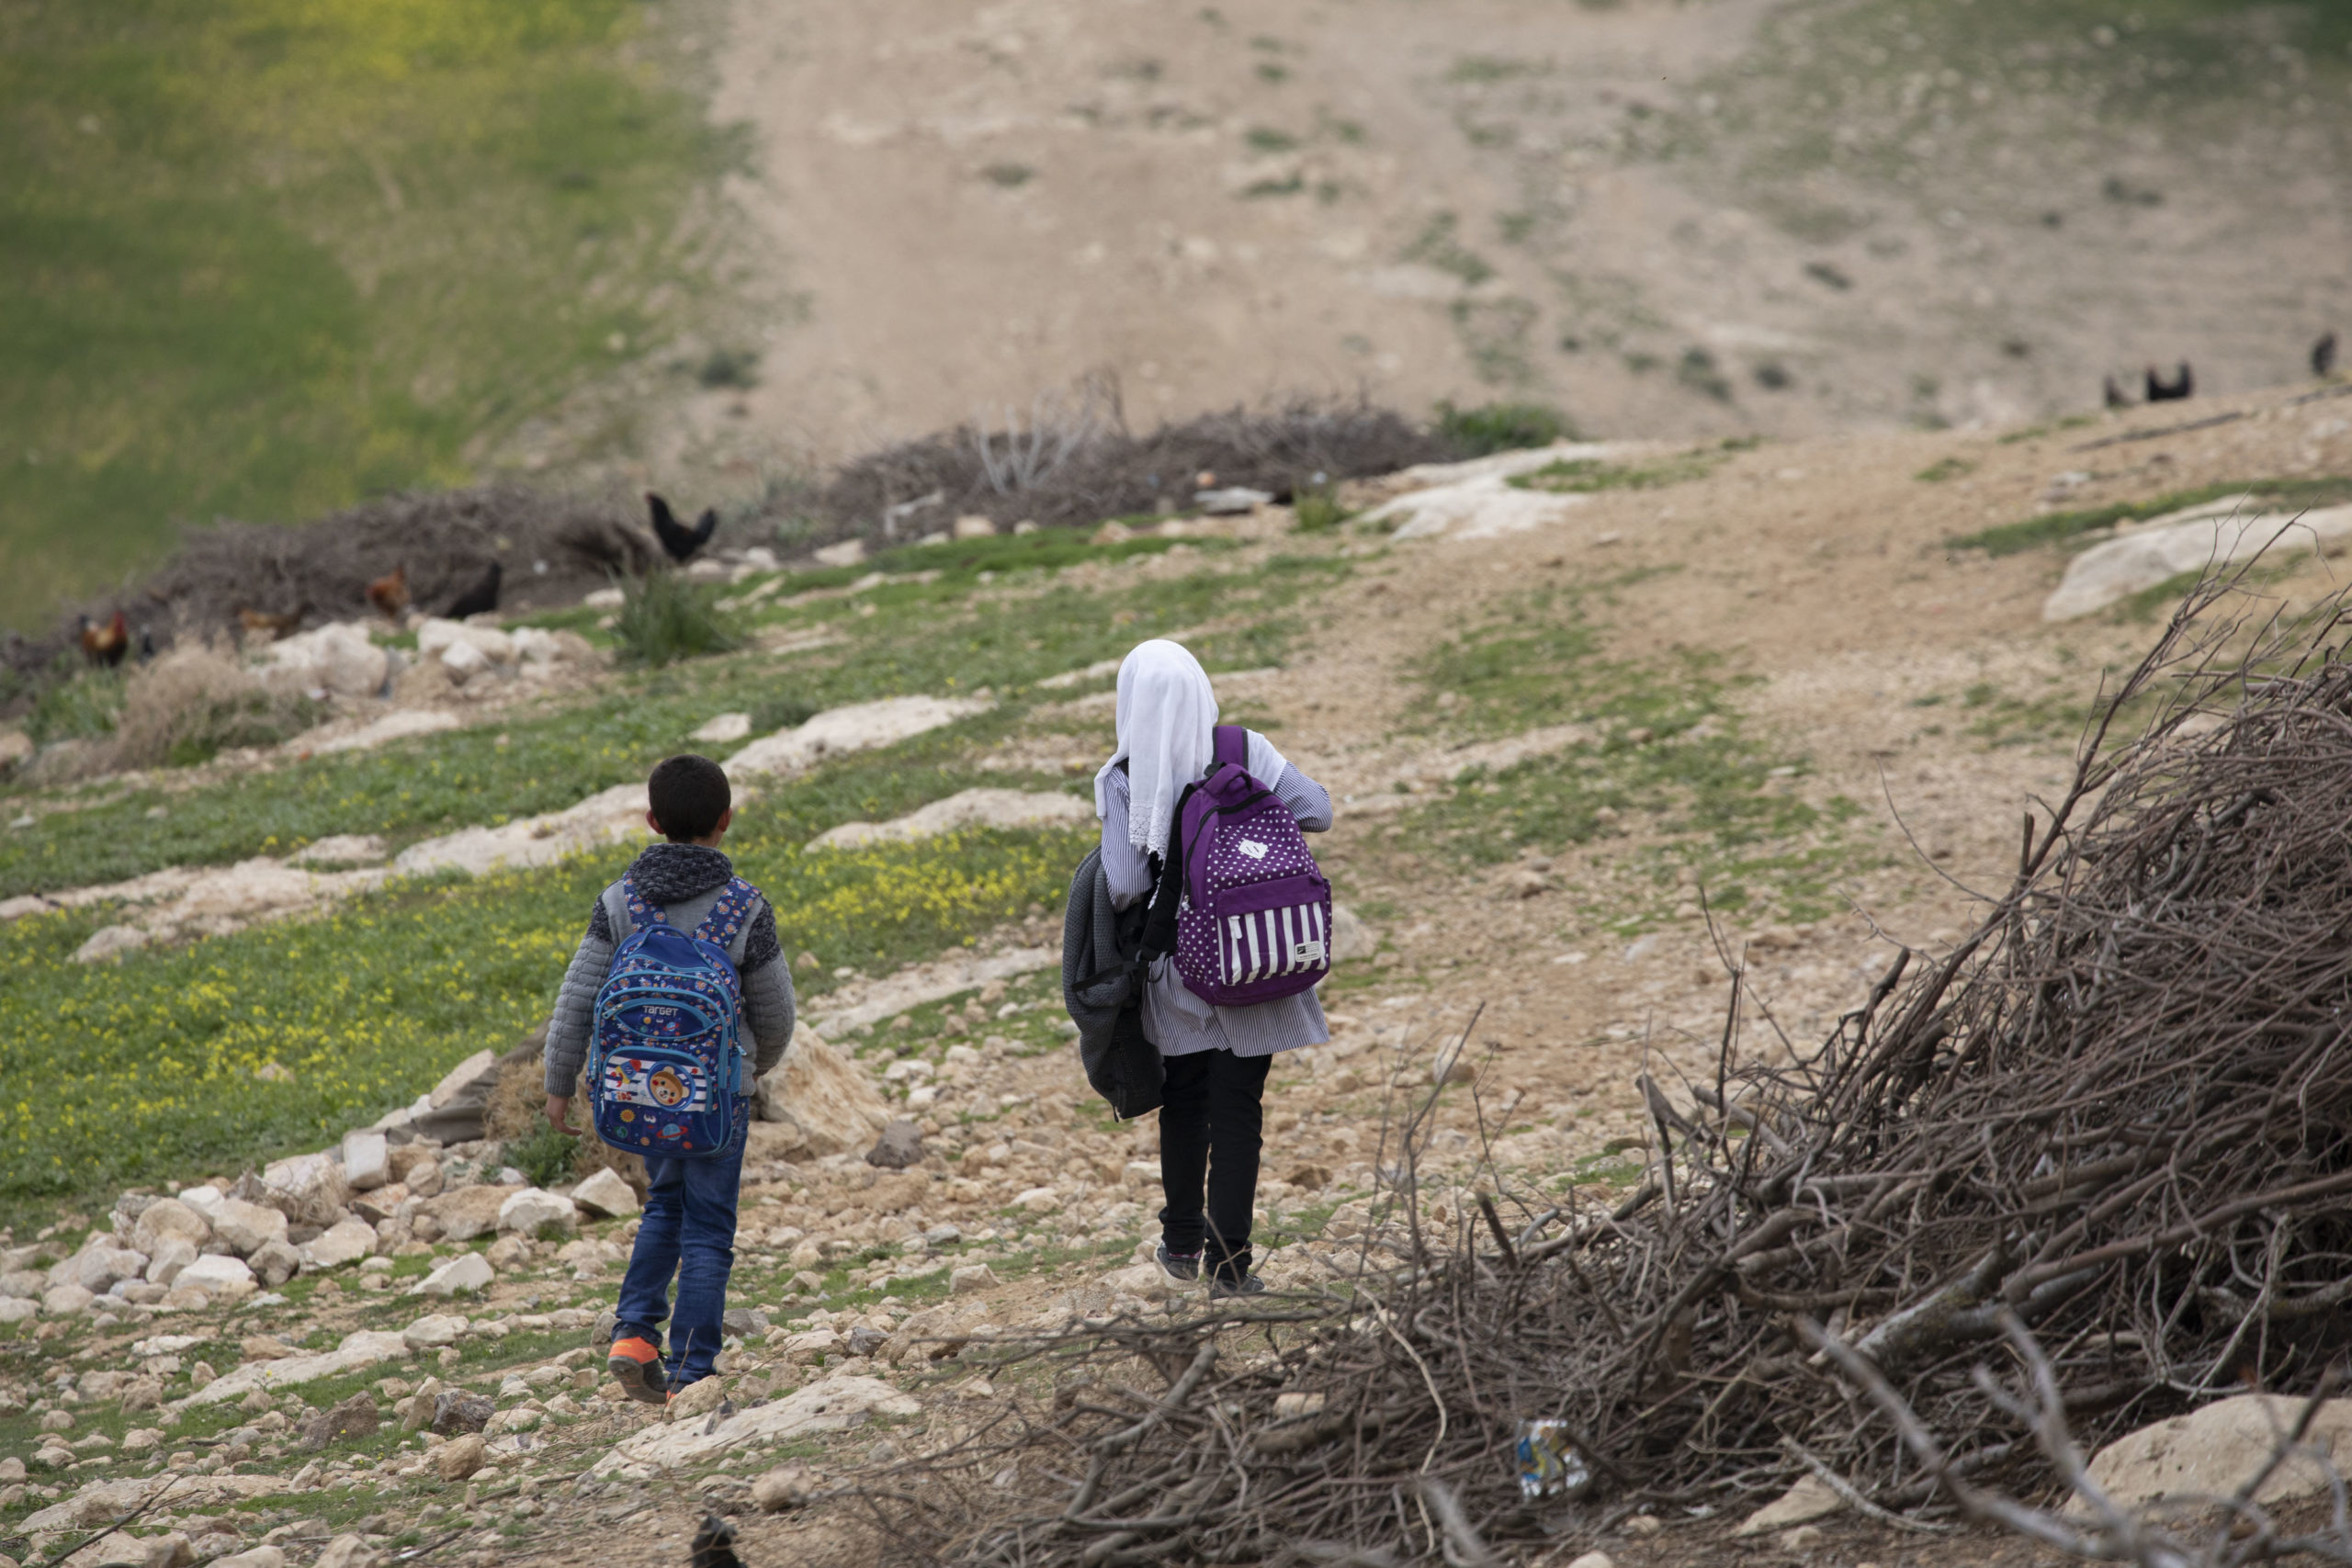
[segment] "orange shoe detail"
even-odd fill
[[[666,1403],[668,1396],[667,1380],[658,1348],[643,1337],[633,1337],[614,1342],[608,1357],[608,1370],[626,1393],[637,1402],[660,1404]]]

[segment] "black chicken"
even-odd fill
[[[471,588],[459,594],[450,604],[446,613],[447,618],[459,621],[472,615],[492,612],[498,607],[503,574],[503,564],[492,560],[482,579]]]
[[[2165,381],[2154,366],[2147,368],[2145,375],[2146,400],[2152,403],[2168,400],[2183,400],[2192,397],[2194,389],[2193,371],[2188,362],[2179,363],[2176,378],[2169,382]]]
[[[732,1549],[738,1529],[733,1522],[714,1515],[707,1515],[690,1542],[690,1568],[743,1568],[742,1562]]]
[[[664,550],[675,563],[684,564],[707,544],[714,533],[718,521],[716,509],[705,509],[691,530],[678,522],[666,500],[657,493],[648,492],[646,497],[655,534]]]
[[[2310,365],[2314,376],[2323,378],[2330,378],[2335,366],[2338,345],[2337,334],[2331,330],[2316,341],[2310,353]]]

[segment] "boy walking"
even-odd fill
[[[629,1266],[620,1288],[609,1370],[632,1398],[654,1404],[712,1373],[721,1342],[752,1082],[783,1060],[795,1025],[795,997],[768,900],[735,879],[731,862],[719,849],[732,817],[730,787],[719,764],[691,753],[663,760],[648,779],[649,824],[669,841],[648,848],[598,899],[564,979],[546,1039],[547,1117],[566,1134],[580,1132],[569,1120],[571,1096],[596,1027],[596,1003],[620,944],[644,921],[657,919],[680,931],[695,932],[731,889],[750,902],[749,917],[724,932],[718,921],[705,935],[724,947],[740,980],[741,1002],[735,1032],[747,1069],[728,1090],[737,1095],[734,1135],[723,1150],[690,1157],[645,1156],[650,1184]],[[678,1288],[666,1367],[658,1345],[674,1273]]]

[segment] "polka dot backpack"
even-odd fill
[[[1168,917],[1172,911],[1174,966],[1187,988],[1216,1006],[1250,1006],[1308,990],[1328,976],[1330,966],[1331,893],[1289,807],[1247,772],[1247,731],[1240,726],[1217,726],[1211,770],[1204,780],[1188,787],[1179,805],[1167,863],[1156,897],[1146,948],[1165,952]]]
[[[741,1129],[749,1071],[739,1041],[741,991],[737,962],[759,894],[741,878],[731,879],[703,920],[689,933],[668,923],[663,910],[648,904],[627,877],[606,894],[607,915],[625,931],[598,997],[586,1079],[594,1131],[606,1145],[650,1158],[707,1158],[724,1152]]]

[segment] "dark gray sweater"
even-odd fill
[[[567,970],[546,1037],[545,1089],[551,1096],[571,1097],[586,1056],[594,1028],[595,998],[608,973],[618,941],[601,895],[589,917],[586,931]],[[783,960],[773,908],[763,896],[746,931],[738,971],[742,986],[744,1049],[752,1058],[755,1073],[763,1077],[784,1059],[794,1030],[796,1002],[788,965]],[[646,902],[662,908],[669,923],[690,931],[708,911],[734,871],[729,858],[716,848],[664,842],[647,849],[629,871]]]

